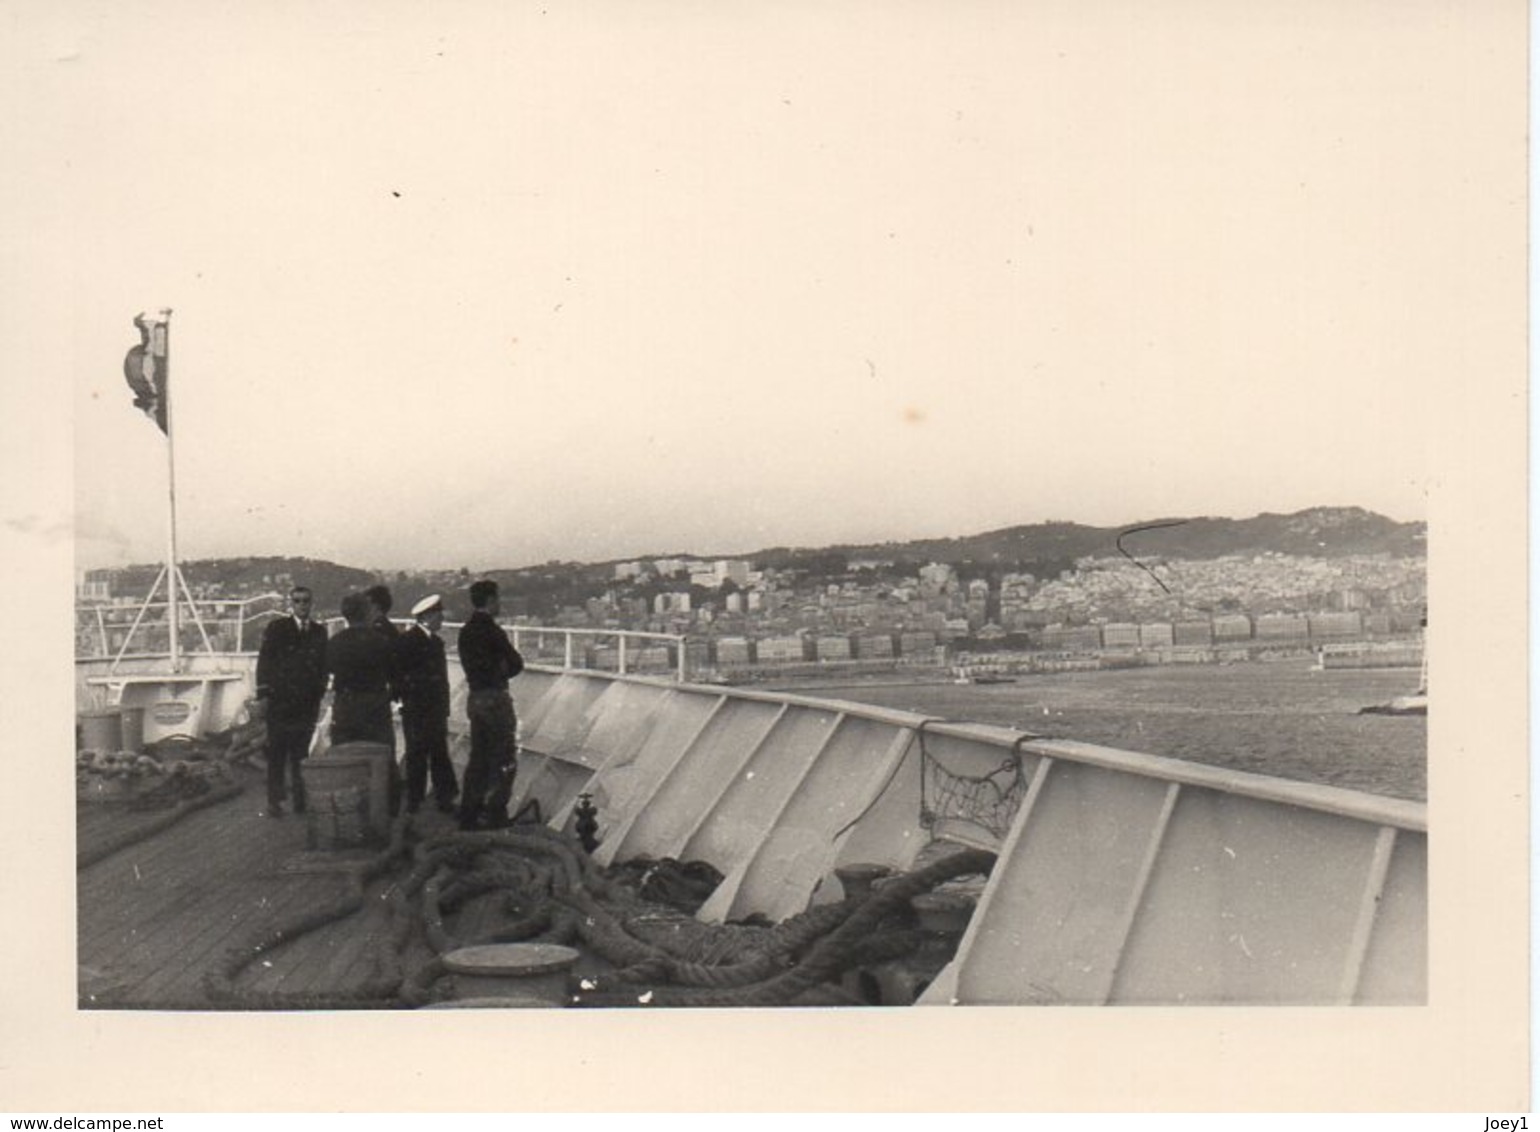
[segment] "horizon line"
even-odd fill
[[[850,550],[873,550],[892,545],[974,539],[1026,528],[1068,526],[1108,532],[1128,531],[1152,523],[1213,521],[1246,522],[1266,516],[1290,517],[1319,511],[1356,511],[1403,526],[1427,525],[1427,519],[1398,519],[1356,504],[1310,506],[1292,511],[1261,511],[1245,516],[1207,514],[1183,516],[1173,514],[1106,526],[1069,519],[1053,518],[994,527],[965,534],[920,535],[907,538],[813,544],[778,543],[762,545],[755,550],[732,552],[673,551],[632,553],[595,559],[549,558],[515,566],[501,565],[471,569],[466,566],[388,565],[346,566],[375,573],[416,571],[442,573],[469,569],[472,574],[526,570],[545,565],[603,566],[632,561],[683,558],[705,561],[749,558],[774,551],[803,552]],[[346,565],[333,559],[317,559],[302,553],[267,553],[248,552],[179,557],[179,563],[214,562],[245,558],[298,558],[341,566]],[[76,566],[76,573],[83,569],[131,569],[163,565],[160,559],[114,565]]]

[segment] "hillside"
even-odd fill
[[[1070,568],[1078,558],[1116,556],[1118,535],[1126,531],[1123,548],[1140,559],[1212,559],[1230,555],[1280,554],[1327,559],[1356,555],[1423,556],[1426,551],[1426,524],[1398,522],[1360,508],[1316,508],[1287,515],[1263,514],[1247,519],[1212,518],[1154,519],[1124,527],[1095,527],[1063,521],[1024,525],[955,538],[811,548],[776,547],[745,555],[726,556],[684,552],[662,557],[745,557],[761,568],[796,569],[813,576],[837,577],[862,560],[893,563],[892,571],[901,572],[934,561],[960,566],[965,577],[1019,568],[1049,576]],[[316,593],[318,608],[333,609],[343,594],[383,579],[395,586],[401,599],[429,590],[440,590],[456,605],[469,573],[391,571],[385,574],[320,560],[286,557],[247,557],[184,562],[183,571],[194,588],[215,585],[229,595],[284,589],[290,581],[303,579]],[[556,562],[486,572],[502,581],[522,613],[525,601],[541,609],[577,599],[576,590],[596,592],[613,578],[613,563]],[[159,568],[150,564],[114,571],[118,593],[144,592]],[[1146,531],[1135,528],[1162,523],[1176,524]]]
[[[1065,522],[1024,525],[957,538],[840,546],[820,549],[774,548],[749,557],[772,565],[838,554],[846,558],[989,565],[1073,562],[1076,558],[1116,556],[1118,534],[1128,530],[1122,546],[1134,556],[1206,560],[1227,555],[1275,553],[1328,558],[1356,555],[1422,556],[1426,551],[1426,524],[1402,523],[1360,508],[1312,508],[1288,515],[1266,513],[1246,519],[1204,517],[1151,519],[1123,527],[1097,527]],[[1179,524],[1141,532],[1136,528],[1161,523]]]
[[[344,594],[372,584],[377,577],[367,570],[307,558],[267,556],[182,561],[181,570],[190,587],[213,594],[246,595],[267,592],[285,592],[291,584],[302,582],[312,588],[318,609],[330,610],[335,608]],[[130,566],[113,572],[115,593],[141,595],[148,591],[160,569],[159,564]]]

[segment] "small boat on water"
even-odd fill
[[[1397,696],[1385,704],[1373,705],[1360,709],[1359,714],[1398,716],[1426,716],[1428,712],[1428,695],[1425,689],[1407,695]]]
[[[1425,639],[1420,642],[1417,650],[1420,667],[1420,682],[1416,692],[1406,695],[1396,696],[1386,704],[1374,705],[1361,709],[1360,714],[1399,716],[1426,716],[1428,712],[1428,697],[1429,675],[1428,656]],[[1426,627],[1426,614],[1422,620],[1424,634]]]
[[[1016,676],[998,672],[974,670],[960,667],[954,670],[955,674],[952,682],[959,685],[988,685],[1011,684],[1016,682]]]

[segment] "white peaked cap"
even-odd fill
[[[442,606],[440,595],[432,594],[417,602],[411,609],[411,614],[415,617],[421,617]]]

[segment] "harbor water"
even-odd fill
[[[1308,659],[1226,665],[1178,665],[1018,676],[1013,683],[961,685],[937,681],[795,682],[774,685],[785,690],[889,707],[943,718],[1009,725],[1046,737],[1071,739],[1218,766],[1421,801],[1427,800],[1427,718],[1360,714],[1359,710],[1414,691],[1420,676],[1415,669],[1313,670]]]

